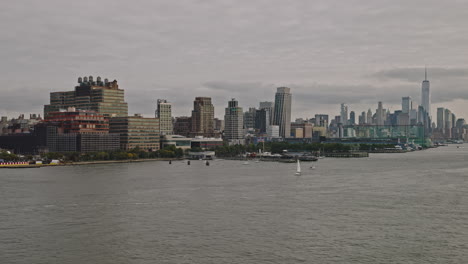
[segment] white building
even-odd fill
[[[159,118],[160,130],[161,135],[171,135],[173,132],[173,127],[171,109],[171,103],[170,103],[166,100],[162,99],[158,99],[157,102],[157,108],[155,112],[155,118]]]

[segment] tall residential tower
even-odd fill
[[[225,118],[224,116],[225,124],[224,137],[227,141],[231,142],[236,141],[243,139],[243,119],[244,115],[242,107],[238,107],[238,101],[234,99],[228,102],[228,106],[225,110]],[[234,143],[240,143],[239,141]]]
[[[291,121],[291,110],[292,96],[290,92],[290,88],[284,87],[278,87],[275,96],[274,112],[273,119],[273,125],[279,125],[279,136],[285,138],[290,137]]]
[[[162,99],[158,99],[157,102],[157,108],[155,112],[155,118],[159,118],[159,122],[160,130],[161,135],[171,135],[173,132],[173,127],[171,109],[171,103],[170,103],[166,100]]]

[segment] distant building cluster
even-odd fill
[[[11,119],[0,117],[0,148],[23,154],[33,154],[49,152],[90,152],[139,149],[146,151],[155,151],[170,146],[185,149],[197,148],[210,149],[224,145],[259,143],[267,141],[283,141],[297,143],[323,142],[360,143],[376,144],[381,143],[410,143],[429,146],[435,142],[458,141],[468,141],[468,126],[463,118],[459,118],[447,108],[439,107],[433,119],[431,108],[431,100],[430,85],[426,72],[421,88],[421,100],[418,106],[409,95],[401,98],[401,110],[390,111],[379,101],[375,110],[370,109],[360,112],[350,111],[350,107],[344,103],[340,105],[339,114],[332,119],[326,114],[316,114],[311,118],[301,118],[291,119],[292,97],[291,89],[287,87],[278,87],[274,96],[274,101],[260,101],[257,107],[243,108],[235,98],[227,101],[224,111],[224,119],[215,118],[215,109],[211,97],[195,97],[191,115],[174,117],[172,113],[172,105],[167,99],[156,99],[155,117],[144,117],[139,114],[129,115],[124,96],[124,90],[120,88],[116,80],[111,81],[97,77],[95,81],[92,76],[78,78],[78,84],[72,91],[50,92],[50,102],[44,106],[44,116],[32,114],[26,119],[24,115]]]

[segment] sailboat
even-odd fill
[[[297,161],[297,170],[295,174],[296,176],[300,176],[301,175],[301,171],[300,162],[298,158]]]

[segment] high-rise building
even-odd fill
[[[279,136],[285,138],[290,137],[291,133],[290,134],[291,112],[292,96],[290,92],[290,88],[284,87],[278,87],[275,96],[274,112],[273,121],[273,125],[279,125]]]
[[[318,127],[328,127],[329,123],[329,115],[323,114],[316,114],[315,117],[315,126]]]
[[[252,107],[250,107],[249,110],[244,113],[244,121],[243,125],[244,129],[253,129],[255,126],[255,120],[256,108]]]
[[[371,125],[373,124],[373,115],[371,109],[368,109],[366,119],[366,124]]]
[[[259,133],[266,133],[267,127],[270,126],[270,122],[269,124],[270,118],[270,113],[269,109],[265,108],[261,108],[263,109],[256,110],[255,119],[255,129],[258,130]]]
[[[421,104],[424,109],[429,117],[431,117],[431,100],[430,87],[430,83],[428,79],[427,81],[427,68],[425,71],[425,79],[422,83],[422,89]]]
[[[350,113],[350,118],[348,123],[350,124],[348,125],[355,125],[356,123],[355,113],[356,112],[352,111]]]
[[[264,102],[260,102],[259,105],[259,109],[264,109],[269,112],[268,113],[269,119],[267,124],[270,125],[272,124],[273,114],[274,108],[274,104],[275,103],[266,101]]]
[[[364,110],[359,117],[359,125],[362,125],[366,124],[366,113]]]
[[[343,125],[348,125],[348,108],[343,102],[341,105],[340,118],[340,120]]]
[[[162,99],[158,99],[157,102],[157,107],[155,113],[155,117],[160,119],[159,120],[160,130],[161,135],[171,135],[173,132],[173,127],[171,109],[172,105],[166,100]]]
[[[182,117],[177,117],[175,118],[174,127],[173,131],[175,135],[180,135],[186,137],[187,137],[190,135],[191,131],[191,126],[192,124],[191,117],[185,116],[180,116]]]
[[[383,109],[383,105],[382,102],[378,102],[378,107],[376,113],[376,121],[378,126],[380,126],[384,125],[385,119],[385,112],[387,112]]]
[[[405,114],[409,114],[410,110],[414,109],[413,108],[412,103],[412,101],[411,97],[407,96],[409,97],[402,97],[402,113]]]
[[[214,107],[210,97],[196,97],[194,103],[194,107],[192,111],[192,116],[191,121],[192,123],[191,128],[191,132],[192,136],[196,136],[213,137],[214,135]]]
[[[140,114],[136,114],[133,116],[110,118],[110,132],[113,133],[120,134],[120,141],[121,149],[126,150],[130,150],[137,147],[144,151],[155,151],[159,150],[160,146],[159,118],[143,118]]]
[[[114,117],[122,117],[128,115],[128,106],[124,99],[124,90],[119,88],[116,80],[110,82],[106,78],[103,82],[99,76],[96,81],[94,81],[92,75],[88,77],[79,77],[78,80],[79,85],[75,87],[75,91],[57,92],[50,93],[50,104],[44,106],[44,117],[47,117],[48,113],[60,111],[62,109],[66,109],[70,107],[74,107],[79,110],[91,110],[103,115],[107,118]]]
[[[243,127],[243,118],[244,116],[242,107],[238,107],[238,102],[233,98],[228,103],[228,107],[225,108],[225,124],[224,137],[228,142],[236,141],[236,143],[240,143],[238,141],[244,138]]]
[[[443,132],[445,128],[445,109],[446,108],[441,107],[437,108],[437,128],[438,130]]]

